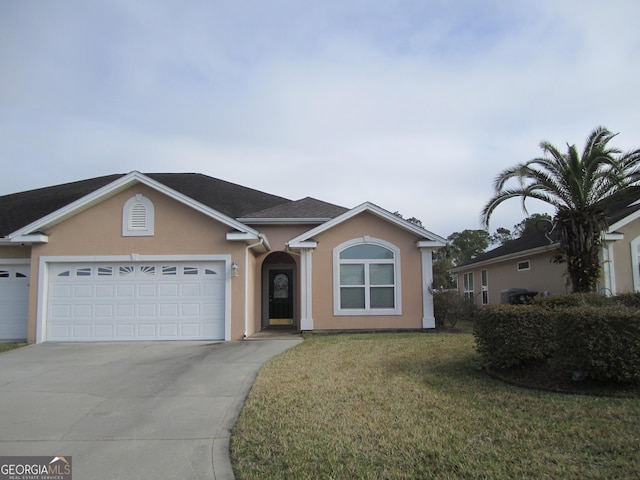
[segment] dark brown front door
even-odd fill
[[[293,301],[293,269],[275,269],[269,271],[269,311],[268,326],[294,326],[294,317],[293,312],[294,308]]]

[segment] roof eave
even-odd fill
[[[505,255],[496,257],[482,261],[471,263],[450,269],[450,273],[458,273],[465,270],[474,269],[479,267],[511,260],[555,250],[560,246],[558,242],[551,244],[542,246]]]

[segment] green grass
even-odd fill
[[[542,478],[611,479],[638,478],[640,468],[640,401],[636,399],[608,398],[548,393],[511,386],[486,376],[480,369],[481,358],[475,353],[471,334],[389,334],[312,335],[301,345],[269,361],[261,370],[232,434],[231,443],[232,462],[237,479],[438,479],[471,478],[485,479]]]

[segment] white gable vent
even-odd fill
[[[137,194],[126,202],[123,208],[123,236],[152,236],[154,233],[154,210],[153,203],[147,198],[140,194]]]

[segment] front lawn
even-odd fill
[[[486,376],[480,369],[481,359],[474,349],[473,337],[468,334],[403,333],[387,334],[311,335],[301,345],[271,360],[260,372],[232,435],[231,442],[232,460],[236,479],[362,479],[475,478],[498,479],[531,478],[637,478],[640,467],[640,400],[548,393],[511,386]]]

